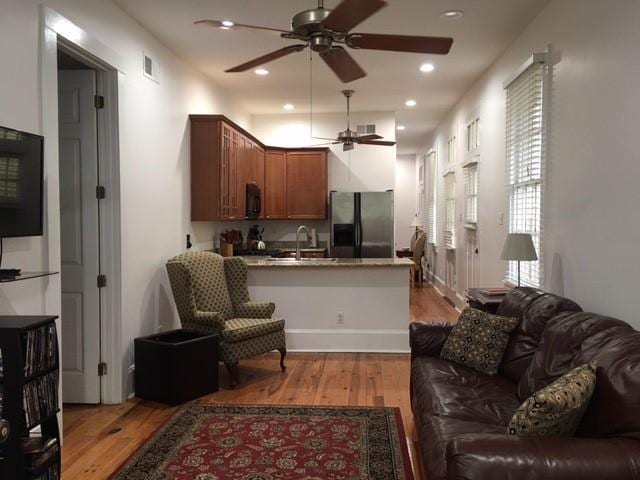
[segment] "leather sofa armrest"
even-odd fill
[[[411,351],[411,355],[412,359],[418,356],[427,356],[438,357],[447,338],[453,328],[452,324],[444,322],[412,322],[409,327],[409,336]]]
[[[195,311],[192,316],[192,322],[183,322],[183,326],[186,328],[191,328],[195,330],[210,333],[220,333],[224,329],[225,321],[218,312],[213,312]]]
[[[467,434],[453,439],[448,443],[446,452],[448,480],[577,480],[640,479],[640,441],[634,439],[614,438],[521,437],[495,434]]]
[[[262,319],[271,318],[275,310],[275,304],[272,302],[246,302],[234,306],[235,313],[238,318],[249,318]]]

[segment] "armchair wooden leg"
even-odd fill
[[[285,367],[284,360],[287,352],[285,347],[279,350],[281,356],[280,363],[281,370],[284,372],[286,369],[286,365]]]
[[[225,363],[228,371],[229,377],[229,383],[230,389],[235,388],[239,380],[239,365],[237,361],[233,363]]]

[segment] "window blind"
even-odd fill
[[[543,63],[534,63],[506,87],[506,162],[509,198],[509,233],[530,233],[540,260],[531,262],[521,262],[521,271],[520,276],[522,285],[537,287],[541,286],[543,258],[542,243],[543,230],[542,226],[545,136],[544,125],[544,89],[545,67]],[[507,268],[506,279],[515,284],[518,278],[517,262],[511,261]]]
[[[456,162],[457,154],[457,139],[455,135],[448,140],[447,145],[447,163],[449,164],[453,164]]]
[[[456,225],[455,218],[456,214],[455,209],[455,173],[451,172],[445,176],[445,215],[444,242],[445,248],[452,249],[456,249]]]
[[[478,220],[478,164],[472,164],[464,168],[465,201],[465,223],[475,225]]]
[[[427,156],[428,193],[427,208],[427,242],[433,244],[437,244],[437,221],[436,212],[437,206],[437,185],[438,181],[436,152],[433,149]]]

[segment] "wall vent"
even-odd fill
[[[376,134],[376,128],[375,124],[360,124],[362,125],[357,125],[357,133],[360,135]]]
[[[156,62],[153,58],[146,54],[143,54],[143,72],[144,76],[158,83],[159,81],[159,72],[158,67]]]

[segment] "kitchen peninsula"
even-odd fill
[[[262,257],[247,257],[249,290],[251,297],[257,301],[267,299],[276,303],[276,315],[286,319],[287,344],[290,351],[408,352],[409,294],[409,269],[413,263],[410,259],[377,258],[359,259],[309,259],[297,261],[290,259],[275,260]]]

